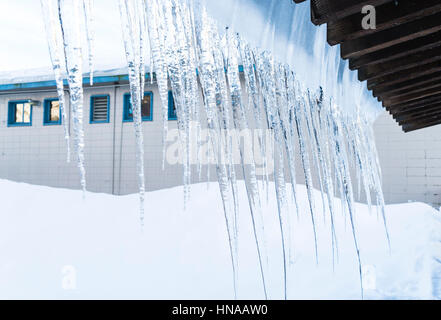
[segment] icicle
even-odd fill
[[[323,92],[321,87],[313,102],[310,96],[309,120],[310,119],[311,134],[315,143],[316,154],[320,168],[323,174],[323,187],[327,196],[331,225],[332,248],[333,252],[333,265],[335,265],[334,257],[338,254],[338,246],[334,222],[334,190],[329,166],[324,156],[324,151],[325,153],[329,150],[323,147],[322,138],[323,137],[321,125],[319,119],[319,113],[322,109],[323,99]],[[324,202],[324,195],[322,190],[322,199]],[[323,210],[325,210],[325,205],[323,202]]]
[[[61,47],[63,46],[63,41],[61,32],[60,21],[58,18],[58,6],[55,0],[41,0],[41,5],[47,36],[49,51],[54,72],[61,114],[67,151],[67,162],[70,162],[70,140],[69,125],[66,110],[63,76],[63,71],[61,71],[67,67],[64,64],[64,51]]]
[[[93,5],[92,0],[83,0],[84,15],[88,47],[88,59],[89,65],[90,81],[90,85],[93,86],[94,68],[94,30],[92,26],[94,22]]]
[[[128,65],[130,89],[131,95],[131,104],[133,111],[133,119],[135,131],[136,147],[136,163],[138,180],[140,203],[140,221],[142,226],[144,223],[144,206],[145,188],[144,165],[144,148],[142,127],[141,104],[141,99],[143,94],[141,86],[141,72],[140,68],[141,64],[141,54],[142,46],[140,42],[140,20],[137,2],[143,0],[136,0],[136,2],[125,0],[119,0],[120,13],[124,40],[125,53]]]
[[[164,28],[163,24],[164,22],[160,12],[158,0],[146,1],[146,13],[149,32],[149,39],[151,51],[151,58],[155,67],[155,72],[162,108],[163,132],[163,141],[162,164],[163,170],[165,165],[165,156],[166,140],[168,129],[168,107],[169,101],[168,90],[167,65],[165,59]]]
[[[289,268],[289,262],[292,256],[291,235],[291,228],[288,209],[287,211],[286,187],[284,173],[284,160],[283,149],[280,147],[284,141],[277,101],[281,88],[277,88],[277,76],[273,59],[271,55],[267,52],[263,52],[258,55],[256,66],[258,70],[258,77],[262,92],[264,109],[266,113],[268,127],[274,131],[274,159],[275,171],[274,175],[276,196],[277,200],[279,220],[282,242],[282,249],[284,265],[284,297],[287,298],[287,288]]]
[[[334,141],[335,158],[336,158],[343,191],[343,197],[347,206],[356,253],[358,261],[361,293],[362,300],[364,295],[363,289],[362,266],[360,253],[356,231],[353,200],[353,194],[350,175],[348,165],[348,160],[342,136],[341,124],[339,123],[340,117],[339,119],[340,114],[335,105],[332,105],[330,115]]]
[[[207,117],[207,124],[210,134],[209,138],[212,148],[216,169],[223,206],[230,248],[233,271],[233,284],[235,297],[237,297],[237,274],[238,268],[237,243],[235,238],[234,207],[231,201],[233,197],[226,162],[222,161],[223,157],[222,145],[224,145],[224,136],[221,131],[221,123],[218,105],[219,87],[219,82],[216,81],[217,77],[221,75],[225,78],[223,62],[221,65],[217,64],[215,51],[220,47],[212,45],[218,40],[214,34],[212,23],[207,16],[206,9],[201,7],[201,12],[197,26],[199,29],[198,36],[199,52],[198,54],[200,58],[199,65],[199,71],[200,81],[204,95],[204,104]],[[221,67],[222,73],[218,72]]]
[[[268,279],[268,274],[267,257],[265,243],[264,228],[262,211],[260,205],[260,198],[257,181],[255,164],[253,158],[249,157],[250,163],[246,163],[245,159],[247,150],[243,151],[240,145],[238,145],[241,161],[242,170],[245,183],[253,226],[254,235],[258,253],[263,286],[264,290],[265,298],[268,298],[266,279]],[[227,71],[227,75],[231,100],[232,112],[236,131],[249,133],[249,128],[245,110],[241,97],[242,91],[239,75],[239,64],[238,62],[240,47],[238,36],[234,36],[230,33],[227,33],[228,60]],[[250,142],[251,138],[249,135],[248,139]]]
[[[266,159],[266,151],[265,140],[263,137],[263,130],[264,126],[263,119],[261,112],[261,103],[260,94],[258,86],[258,80],[255,71],[256,71],[254,57],[254,53],[246,42],[238,36],[238,40],[240,48],[240,54],[248,97],[248,107],[247,114],[252,113],[255,121],[255,125],[257,132],[257,136],[259,149],[262,160],[263,171],[264,173],[263,177],[266,182],[268,187],[268,175]]]
[[[297,217],[299,217],[299,208],[296,193],[296,183],[295,156],[295,147],[293,131],[291,130],[290,113],[291,109],[293,108],[295,103],[294,82],[293,83],[294,74],[288,71],[286,67],[279,65],[276,76],[278,89],[278,99],[280,123],[283,132],[284,142],[290,174],[291,187],[293,199],[295,204]]]
[[[83,118],[83,89],[82,84],[83,80],[82,67],[82,52],[80,26],[80,1],[70,0],[58,0],[58,12],[64,46],[65,60],[68,77],[68,81],[70,93],[70,102],[72,110],[75,148],[77,159],[77,163],[80,173],[80,184],[84,194],[86,190],[86,176],[84,164],[84,141]]]
[[[307,99],[305,99],[305,103],[303,105],[303,109],[308,138],[310,142],[309,144],[313,157],[317,171],[317,176],[319,183],[322,202],[322,209],[324,221],[326,224],[326,208],[324,196],[324,189],[322,177],[323,173],[322,172],[323,169],[320,162],[319,157],[320,157],[319,144],[317,137],[317,128],[313,125],[311,117],[311,113],[314,108],[314,103],[311,99],[311,95],[309,90],[307,90]]]
[[[303,168],[310,210],[311,219],[313,228],[314,238],[314,242],[316,261],[318,264],[318,255],[317,236],[315,220],[315,209],[312,186],[312,180],[310,167],[309,160],[309,156],[308,151],[306,147],[306,137],[303,130],[304,130],[303,126],[305,121],[304,117],[303,106],[302,106],[305,102],[305,96],[297,98],[301,99],[295,104],[294,111],[295,125],[297,130],[299,145],[300,152]]]
[[[264,294],[268,298],[268,272],[263,218],[255,158],[250,159],[244,146],[232,137],[231,132],[257,130],[256,147],[252,154],[261,156],[263,168],[262,186],[268,197],[271,162],[266,160],[269,154],[274,161],[274,178],[280,228],[283,259],[284,297],[288,297],[289,270],[292,257],[291,218],[288,207],[285,170],[288,174],[297,215],[300,216],[296,189],[295,155],[297,138],[306,186],[314,238],[316,262],[318,259],[315,204],[311,166],[315,168],[320,186],[324,218],[329,210],[333,258],[339,254],[334,222],[334,197],[336,192],[340,194],[342,215],[349,218],[356,249],[361,282],[361,259],[357,240],[353,193],[350,169],[355,169],[360,194],[362,184],[370,207],[373,194],[381,210],[387,238],[389,242],[381,183],[381,170],[374,142],[372,126],[361,114],[359,103],[355,102],[356,112],[343,115],[337,102],[344,97],[339,86],[332,91],[336,98],[329,97],[331,103],[324,102],[325,92],[321,87],[317,94],[311,94],[311,88],[303,89],[290,66],[277,62],[270,52],[254,48],[231,29],[219,29],[199,1],[187,0],[119,0],[122,29],[129,76],[136,142],[136,162],[140,199],[140,219],[143,224],[145,181],[141,104],[146,78],[146,65],[149,64],[150,81],[156,80],[162,107],[163,137],[162,167],[165,168],[165,151],[168,126],[169,86],[172,92],[183,159],[184,208],[189,198],[193,163],[201,180],[202,170],[201,150],[202,140],[202,126],[207,126],[209,148],[208,163],[214,163],[222,201],[232,265],[234,294],[237,298],[238,265],[239,197],[237,178],[242,175],[245,182],[255,241],[257,248]],[[86,188],[84,161],[82,48],[79,28],[85,23],[91,84],[94,72],[93,23],[92,0],[41,0],[46,27],[49,47],[69,153],[69,140],[63,84],[63,68],[66,68],[72,110],[75,147],[82,188]],[[245,87],[248,104],[242,101]],[[243,71],[244,89],[241,82],[240,66]],[[207,169],[207,181],[210,180],[210,165]],[[263,136],[264,130],[269,130],[272,134]],[[235,158],[238,147],[240,159]],[[323,71],[322,83],[326,78]]]

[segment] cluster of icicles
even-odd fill
[[[294,215],[309,214],[315,237],[315,247],[317,260],[317,240],[315,225],[318,215],[314,202],[312,171],[318,176],[324,211],[332,231],[331,244],[333,257],[337,255],[338,239],[334,229],[334,195],[341,197],[342,209],[348,214],[358,258],[361,284],[361,263],[354,220],[354,194],[350,173],[351,167],[355,169],[359,192],[363,188],[370,208],[372,193],[384,217],[384,203],[381,186],[381,174],[371,125],[358,110],[350,115],[343,115],[337,103],[319,88],[315,91],[304,89],[289,66],[276,62],[270,52],[251,47],[240,36],[227,28],[221,31],[202,5],[196,0],[120,0],[119,4],[128,69],[136,140],[137,169],[141,203],[141,221],[143,220],[145,180],[144,175],[143,136],[141,122],[141,104],[147,69],[158,86],[162,108],[164,146],[167,133],[168,92],[171,87],[176,108],[179,136],[184,157],[183,166],[184,202],[188,200],[191,174],[190,151],[193,144],[200,145],[200,140],[192,141],[191,123],[197,122],[199,131],[202,123],[209,128],[212,156],[216,161],[216,171],[226,220],[234,278],[234,290],[236,295],[238,260],[238,198],[237,176],[242,176],[245,181],[265,296],[269,299],[268,286],[268,271],[262,210],[260,204],[262,191],[270,179],[274,178],[282,243],[284,267],[284,295],[287,299],[287,287],[292,249],[290,221]],[[63,76],[65,67],[69,86],[75,138],[75,149],[81,174],[81,186],[85,188],[82,117],[83,113],[81,25],[85,26],[89,48],[89,60],[92,80],[93,36],[90,25],[93,21],[91,0],[41,0],[48,34],[48,40],[64,122],[66,126],[63,90]],[[265,155],[267,143],[263,137],[263,131],[269,128],[274,136],[273,153],[275,168],[274,174],[265,174],[261,180],[256,176],[256,164],[245,163],[243,154],[239,173],[232,159],[232,144],[225,133],[229,129],[256,129],[260,132],[258,141],[260,154]],[[295,156],[300,154],[309,202],[309,212],[297,212]],[[288,209],[288,201],[294,202],[297,213]],[[286,182],[291,182],[292,188],[287,189]],[[70,137],[66,128],[66,141]],[[225,157],[231,161],[222,161]]]

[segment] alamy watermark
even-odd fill
[[[75,290],[76,288],[77,282],[77,278],[76,269],[74,266],[70,265],[66,265],[62,267],[61,271],[62,277],[61,281],[61,285],[64,290]]]
[[[362,28],[365,30],[375,30],[376,28],[376,10],[375,6],[371,5],[366,5],[362,7],[362,11],[361,13],[365,15],[362,19],[361,24]]]
[[[188,161],[190,165],[203,165],[203,166],[220,164],[247,165],[255,164],[256,175],[260,176],[273,173],[274,169],[273,153],[274,147],[274,135],[273,130],[251,129],[238,130],[234,129],[221,130],[216,132],[207,128],[198,129],[198,124],[195,122],[190,125],[190,130],[189,157]],[[184,150],[180,133],[178,129],[170,129],[167,135],[166,162],[170,165],[182,165],[186,160],[187,150]]]

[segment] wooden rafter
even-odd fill
[[[327,23],[327,40],[330,45],[341,44],[341,57],[349,60],[349,66],[351,70],[357,70],[359,81],[367,81],[367,87],[396,120],[405,132],[409,132],[433,125],[441,124],[441,0],[310,0],[312,22],[318,25]],[[363,29],[361,22],[365,16],[362,12],[362,8],[367,5],[373,5],[376,10],[376,29]],[[293,0],[297,3],[305,2],[301,0]]]

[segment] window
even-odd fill
[[[95,95],[97,96],[92,96],[90,99],[90,123],[108,123],[109,121],[109,103],[110,99],[109,95]]]
[[[176,108],[173,97],[172,91],[169,91],[168,94],[168,120],[177,120],[176,109]]]
[[[32,114],[32,105],[30,100],[23,100],[19,101],[10,101],[8,104],[8,126],[31,126],[32,120],[31,122]]]
[[[61,113],[60,104],[58,98],[50,98],[44,100],[44,119],[43,124],[46,125],[57,125],[61,124]]]
[[[152,121],[153,103],[153,93],[151,92],[145,92],[143,98],[141,102],[141,109],[142,121]],[[123,121],[125,122],[129,122],[133,121],[133,111],[131,103],[131,98],[130,93],[126,93],[124,96],[124,104]]]

